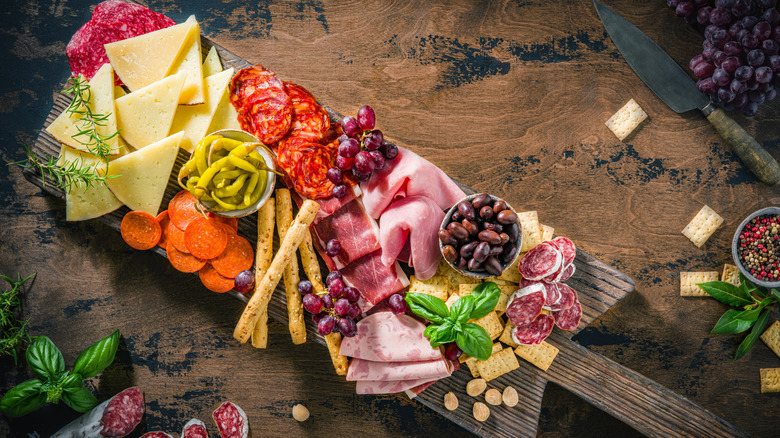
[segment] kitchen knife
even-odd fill
[[[750,135],[721,109],[712,104],[707,96],[700,92],[695,83],[669,55],[644,33],[611,9],[594,0],[597,12],[611,38],[629,65],[651,90],[675,112],[680,113],[698,108],[739,156],[747,167],[762,181],[770,185],[780,184],[780,164]]]

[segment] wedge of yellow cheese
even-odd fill
[[[171,73],[172,68],[184,50],[193,32],[197,32],[197,23],[183,23],[142,35],[104,45],[108,58],[116,73],[131,92],[138,90],[162,79]]]
[[[166,137],[170,131],[171,125],[176,112],[180,93],[186,76],[182,73],[166,78],[116,99],[117,121],[123,139],[137,150]]]
[[[205,103],[201,105],[185,106],[179,106],[176,112],[171,128],[172,132],[184,131],[184,137],[179,148],[192,152],[196,144],[209,132],[208,129],[219,104],[223,97],[227,95],[228,86],[234,70],[231,68],[215,75],[209,76],[206,81]]]
[[[184,132],[178,132],[174,134],[137,151],[116,159],[109,164],[107,175],[116,177],[107,180],[107,184],[115,196],[132,210],[142,211],[157,216],[169,178],[179,150],[179,144],[183,136]]]
[[[95,128],[98,134],[105,138],[117,132],[117,123],[115,106],[114,73],[112,67],[105,63],[88,83],[90,91],[83,96],[92,114],[99,116],[105,116],[104,120],[99,121]],[[76,135],[82,130],[93,128],[89,122],[79,121],[84,115],[63,111],[46,129],[49,133],[62,143],[78,150],[89,151],[90,146],[94,149],[94,145],[88,146],[82,143],[90,141],[88,135]],[[119,142],[119,136],[115,136],[104,141],[111,149],[110,155],[123,155],[122,146]],[[78,110],[84,111],[83,107]]]
[[[174,74],[182,72],[187,76],[179,99],[179,104],[188,105],[195,105],[204,103],[204,89],[205,85],[201,54],[201,40],[199,26],[194,16],[190,16],[185,23],[194,24],[194,29],[188,34],[187,41],[181,54],[172,67],[170,74]]]
[[[75,183],[70,191],[66,191],[65,197],[66,205],[66,221],[78,221],[92,219],[109,213],[119,208],[123,205],[112,193],[104,182],[93,182],[89,188],[82,183]],[[66,167],[75,162],[80,167],[84,164],[94,167],[96,172],[101,175],[105,172],[106,164],[96,156],[76,150],[67,146],[63,146],[56,164],[61,167]]]
[[[224,129],[241,129],[240,125],[237,118],[238,116],[237,112],[229,100],[229,92],[222,96],[207,131],[209,133]]]
[[[203,72],[204,78],[220,72],[224,69],[223,68],[220,59],[215,47],[213,45],[209,51],[203,63]]]

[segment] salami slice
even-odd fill
[[[231,79],[229,100],[237,111],[241,110],[248,98],[256,93],[262,93],[267,90],[274,92],[279,92],[284,93],[284,83],[272,72],[259,65],[255,65],[241,70]]]
[[[582,316],[582,310],[580,302],[576,298],[573,304],[569,309],[553,312],[553,315],[555,323],[559,328],[566,330],[574,330],[578,326]]]
[[[107,405],[100,421],[102,428],[100,433],[104,437],[123,437],[129,434],[139,424],[144,413],[145,407],[143,394],[138,387],[131,387],[121,392],[112,398]]]
[[[330,127],[330,117],[326,111],[317,103],[313,95],[303,87],[291,82],[284,82],[285,90],[290,97],[292,105],[293,116],[289,136],[293,137],[297,137],[314,141],[319,141],[324,138]]]
[[[173,197],[169,203],[168,209],[169,213],[169,217],[172,223],[181,230],[185,230],[191,221],[199,217],[203,217],[203,214],[196,207],[198,203],[197,199],[188,190],[181,190]]]
[[[155,12],[146,7],[133,3],[129,3],[119,0],[107,0],[97,5],[94,10],[92,16],[91,21],[100,22],[106,24],[113,24],[124,25],[129,29],[133,29],[138,35],[150,32],[174,25],[174,21],[165,15]]]
[[[158,242],[158,246],[162,248],[167,250],[168,234],[168,226],[170,223],[169,213],[168,210],[163,210],[156,218],[161,228],[161,233],[162,233]]]
[[[144,434],[141,438],[173,438],[173,436],[165,432],[161,431],[152,431]]]
[[[573,262],[576,256],[576,247],[574,243],[569,239],[565,237],[557,237],[551,241],[561,252],[563,256],[563,265],[567,267]]]
[[[247,416],[241,408],[227,400],[213,412],[212,416],[218,428],[221,438],[247,438],[249,431],[249,426]]]
[[[323,144],[327,144],[332,142],[340,137],[343,133],[342,126],[341,128],[341,123],[337,122],[331,122],[330,127],[323,138],[319,141]]]
[[[505,313],[509,319],[515,326],[519,326],[527,324],[533,321],[540,314],[545,303],[545,287],[540,284],[534,284],[521,289],[517,291],[511,296]]]
[[[292,110],[289,96],[283,93],[269,94],[262,97],[253,94],[243,108],[238,111],[238,121],[241,128],[255,135],[259,140],[265,144],[275,143],[287,134],[292,124]]]
[[[197,419],[193,418],[186,423],[182,429],[181,438],[208,438],[208,433],[205,424],[201,421]]]
[[[320,199],[330,196],[335,186],[327,177],[327,171],[331,166],[337,152],[337,146],[332,143],[326,146],[312,142],[296,142],[288,144],[278,156],[279,165],[289,177],[296,192],[309,199]]]
[[[535,345],[539,344],[547,338],[551,332],[555,323],[554,317],[546,314],[541,314],[530,323],[523,325],[514,327],[511,331],[511,335],[514,341],[519,344],[528,345]]]
[[[577,299],[576,291],[565,284],[562,283],[548,284],[548,299],[545,308],[551,311],[558,311],[571,308],[574,303]],[[549,292],[554,290],[555,299],[550,299],[551,294]]]
[[[562,282],[568,280],[573,275],[576,270],[575,264],[571,263],[566,269],[561,277],[560,281]]]
[[[563,257],[561,253],[556,246],[549,242],[545,241],[530,250],[521,260],[518,269],[523,277],[530,280],[539,280],[551,274],[556,272],[561,265]]]

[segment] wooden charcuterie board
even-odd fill
[[[583,317],[577,329],[570,332],[555,329],[547,341],[561,350],[550,368],[545,372],[522,360],[518,369],[490,382],[489,386],[501,389],[511,384],[520,393],[520,402],[516,407],[492,406],[489,420],[477,422],[472,415],[472,405],[479,400],[465,394],[466,383],[473,378],[465,367],[428,388],[414,399],[479,436],[503,437],[536,436],[543,393],[548,382],[558,384],[648,436],[698,436],[717,437],[748,436],[744,432],[697,405],[638,374],[577,344],[571,338],[632,291],[635,283],[629,277],[579,249],[575,260],[576,274],[566,283],[578,291],[583,310]],[[237,70],[250,65],[247,61],[202,37],[204,56],[212,46],[216,47],[225,68],[232,67]],[[43,129],[33,148],[33,152],[43,157],[59,155],[61,144]],[[269,316],[283,324],[287,325],[287,311],[283,286],[279,285],[269,305]],[[45,182],[40,174],[28,169],[24,174],[27,179],[55,197],[64,198],[64,191]],[[239,220],[239,234],[256,243],[257,214]],[[71,103],[68,96],[59,94],[43,127],[47,126]],[[118,231],[123,216],[130,209],[124,207],[99,219]],[[451,391],[459,397],[459,408],[453,411],[446,410],[443,405],[444,394]],[[180,189],[173,176],[169,181],[163,200],[165,206]],[[313,324],[307,324],[308,338],[325,345],[324,338],[317,334]],[[188,153],[180,151],[172,176],[188,157]],[[342,116],[323,104],[334,121],[340,121]],[[247,302],[246,296],[229,291],[234,298]],[[165,251],[157,246],[152,250],[165,257]],[[464,190],[469,193],[474,191],[464,186]]]

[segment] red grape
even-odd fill
[[[769,83],[772,79],[773,73],[771,68],[767,66],[760,66],[755,71],[755,78],[758,83],[763,84]]]
[[[704,6],[706,7],[700,8],[697,12],[697,22],[702,25],[706,25],[710,23],[709,19],[710,15],[711,12],[713,8],[708,6]]]
[[[692,15],[695,11],[695,7],[693,3],[688,1],[682,1],[675,7],[675,13],[680,17],[686,17]]]
[[[335,159],[335,164],[339,169],[343,171],[347,171],[351,170],[354,166],[354,158],[349,158],[341,155],[337,155]]]
[[[375,170],[377,170],[381,169],[385,166],[386,162],[386,160],[384,156],[381,151],[375,150],[373,150],[369,152],[375,164]]]
[[[334,297],[340,297],[344,291],[346,286],[341,278],[334,278],[328,285],[328,290],[330,295]]]
[[[743,47],[743,50],[751,50],[757,47],[759,43],[759,40],[752,34],[748,34],[741,38],[740,42]]]
[[[366,181],[370,178],[370,174],[361,172],[355,168],[353,168],[352,171],[353,176],[359,181],[363,182]]]
[[[350,318],[357,318],[361,313],[360,307],[356,304],[351,304],[349,311],[347,312],[347,316]]]
[[[323,299],[319,296],[310,292],[309,294],[303,296],[302,301],[304,308],[311,313],[316,314],[320,313],[324,305]]]
[[[706,78],[701,80],[697,83],[698,89],[702,92],[706,94],[711,95],[715,93],[717,89],[717,87],[714,83],[711,78]]]
[[[720,88],[717,93],[718,99],[722,102],[726,103],[730,103],[736,97],[736,93],[735,93],[728,88]]]
[[[748,30],[752,30],[755,25],[760,21],[758,17],[752,16],[747,16],[743,18],[742,18],[740,22],[741,22],[742,28]]]
[[[332,282],[336,280],[342,280],[343,278],[342,274],[337,270],[336,270],[329,272],[329,273],[326,278],[326,283],[328,287],[330,287]]]
[[[741,66],[741,62],[738,57],[734,56],[730,56],[722,61],[721,68],[727,72],[727,73],[732,74]]]
[[[360,150],[360,144],[358,140],[353,138],[350,138],[339,144],[338,151],[339,155],[345,157],[350,158],[355,156]]]
[[[255,281],[254,274],[249,270],[244,270],[237,274],[234,281],[234,287],[237,292],[244,294],[246,294],[253,290]]]
[[[298,285],[297,285],[299,293],[303,295],[306,295],[311,293],[313,288],[311,281],[307,280],[301,280],[303,281],[299,281]]]
[[[336,239],[330,239],[326,244],[325,248],[325,252],[329,257],[334,257],[340,253],[342,248],[340,242]]]
[[[318,333],[324,336],[329,334],[333,332],[336,323],[334,318],[329,315],[327,315],[318,321],[317,327]]]
[[[350,137],[354,137],[360,133],[360,127],[357,120],[350,116],[345,116],[342,121],[342,129],[345,134]]]
[[[755,37],[760,41],[766,40],[771,37],[772,32],[772,28],[770,24],[766,21],[759,21],[753,28],[752,32]]]
[[[724,70],[718,67],[713,73],[712,78],[711,78],[715,85],[719,87],[724,87],[730,83],[730,75]]]
[[[716,67],[710,62],[704,61],[695,66],[693,69],[694,74],[700,79],[711,77]]]
[[[746,82],[752,78],[754,70],[753,68],[749,66],[743,65],[736,70],[734,74],[736,79],[742,82]]]
[[[365,148],[371,151],[376,150],[380,148],[383,142],[383,133],[379,130],[374,130],[364,141]]]
[[[394,144],[384,143],[380,149],[387,160],[393,160],[398,154],[398,148]]]
[[[349,301],[345,298],[339,298],[334,304],[334,311],[337,315],[342,316],[346,315],[349,309],[350,305]]]
[[[336,185],[333,189],[333,196],[340,199],[346,196],[348,192],[346,185],[340,184],[341,185]]]
[[[388,299],[388,304],[390,308],[393,313],[398,315],[406,313],[408,308],[403,296],[397,293],[392,295]]]
[[[357,121],[359,125],[362,130],[370,130],[374,128],[375,124],[375,114],[373,109],[369,105],[364,105],[358,110],[357,117]]]
[[[344,288],[343,295],[350,303],[355,303],[359,300],[360,296],[360,294],[357,288],[350,286],[348,286]]]
[[[772,39],[769,39],[762,41],[760,46],[764,53],[769,56],[773,55],[777,55],[780,50],[780,45]]]
[[[342,183],[343,181],[343,175],[340,169],[333,167],[334,168],[329,168],[327,172],[327,176],[328,180],[337,185]]]
[[[321,296],[320,296],[325,308],[332,308],[333,306],[333,300],[330,294],[325,294]]]
[[[700,55],[697,55],[689,61],[689,69],[693,70],[697,65],[704,61],[703,54],[698,54]]]
[[[777,26],[780,22],[780,13],[774,8],[770,8],[772,9],[767,9],[764,13],[761,18],[769,23],[773,26]]]
[[[374,171],[375,167],[375,163],[368,151],[360,151],[355,157],[355,169],[362,173],[369,174],[369,175]]]
[[[747,63],[752,66],[755,67],[761,66],[765,60],[765,55],[762,50],[752,50],[746,54]]]
[[[745,92],[747,88],[744,82],[739,82],[736,78],[731,81],[730,86],[730,90],[735,93],[737,94]]]
[[[352,337],[356,335],[358,330],[356,324],[354,320],[350,318],[340,318],[338,322],[338,326],[339,330],[343,336],[348,337]]]
[[[713,9],[710,15],[710,22],[717,26],[725,26],[730,22],[732,17],[730,12],[725,8],[721,7],[717,7]]]
[[[742,48],[740,44],[738,42],[734,41],[730,41],[726,43],[725,42],[723,49],[723,50],[727,55],[732,56],[738,55],[742,52]]]
[[[445,352],[444,354],[446,359],[453,361],[458,359],[462,355],[462,351],[455,342],[451,342],[445,345]]]

